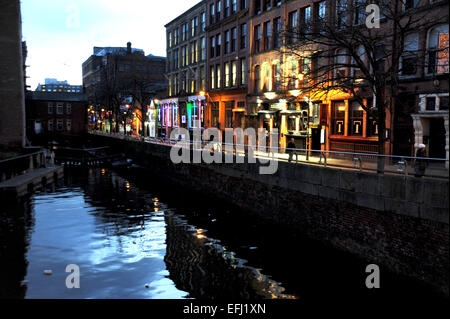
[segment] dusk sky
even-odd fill
[[[33,91],[39,83],[43,83],[45,78],[56,78],[60,80],[68,80],[70,84],[77,85],[82,84],[82,73],[81,64],[91,55],[94,46],[125,46],[129,40],[134,48],[144,49],[146,54],[166,56],[165,24],[169,22],[200,1],[198,0],[124,0],[22,0],[23,40],[27,42],[28,50],[28,57],[26,63],[29,67],[27,71],[28,78],[27,83]]]

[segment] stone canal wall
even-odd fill
[[[302,232],[313,238],[358,255],[373,263],[388,267],[393,271],[413,277],[433,286],[448,296],[449,268],[449,218],[448,181],[389,175],[382,175],[299,164],[280,162],[277,173],[273,175],[259,175],[259,164],[174,164],[169,160],[170,148],[166,146],[95,136],[102,145],[112,145],[166,179],[178,184],[230,202],[261,217]]]

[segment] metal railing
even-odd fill
[[[449,160],[441,158],[429,158],[405,156],[387,155],[382,155],[378,154],[335,151],[315,150],[258,145],[229,143],[215,143],[214,150],[226,154],[231,150],[233,156],[249,156],[249,152],[252,151],[255,157],[299,164],[299,163],[327,167],[332,167],[344,169],[355,170],[362,172],[379,172],[381,166],[383,173],[387,173],[406,176],[411,175],[445,179],[449,179]],[[163,137],[159,138],[145,137],[131,137],[122,135],[121,139],[138,140],[146,143],[163,144],[161,145],[173,146],[178,143],[179,146],[188,148],[192,150],[203,150],[207,145],[211,145],[209,141],[184,141]],[[116,136],[109,134],[101,134],[99,135]],[[289,155],[292,152],[291,160]]]

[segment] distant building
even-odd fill
[[[142,49],[132,48],[131,43],[127,42],[127,47],[94,47],[92,55],[82,64],[83,84],[86,93],[90,103],[98,103],[98,96],[103,95],[99,92],[101,84],[106,85],[113,86],[111,82],[114,82],[114,86],[119,87],[120,84],[131,78],[138,78],[147,81],[149,86],[152,86],[155,91],[165,90],[164,70],[166,62],[166,58],[152,55],[146,55]]]
[[[83,91],[83,86],[81,85],[71,85],[66,81],[68,80],[63,81],[59,81],[55,79],[47,78],[45,80],[45,84],[38,84],[36,91],[47,92],[63,92],[82,93]]]
[[[58,135],[66,134],[77,135],[84,133],[86,131],[87,111],[87,99],[86,95],[82,93],[66,92],[49,92],[35,91],[33,92],[27,92],[26,106],[27,110],[27,135],[30,140],[43,139],[53,139]]]

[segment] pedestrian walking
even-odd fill
[[[294,138],[291,138],[287,146],[288,151],[289,155],[289,160],[287,161],[291,162],[293,157],[294,151],[294,150],[296,147]]]
[[[428,165],[428,161],[424,158],[427,157],[426,152],[426,146],[423,144],[419,144],[419,148],[416,152],[415,167],[415,177],[422,177],[425,173],[426,166]]]

